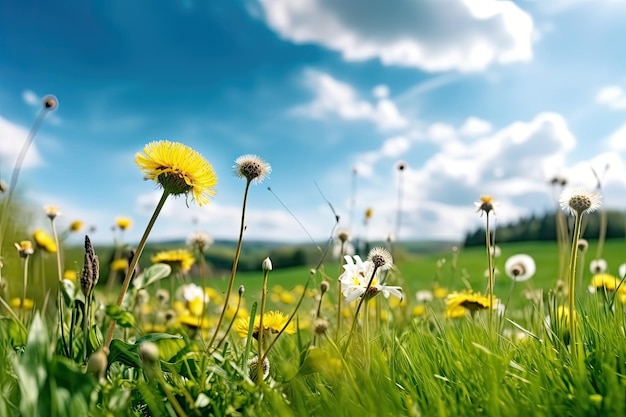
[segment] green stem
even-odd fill
[[[149,235],[163,206],[170,193],[164,190],[162,195],[138,245],[133,257],[127,270],[116,304],[119,308],[129,287],[131,279],[133,275],[143,250],[144,249]],[[109,350],[116,325],[116,321],[112,320],[109,326],[106,339],[104,346]]]
[[[340,335],[341,323],[342,304],[343,302],[341,288],[341,283],[342,282],[338,281],[338,287],[337,285],[338,290],[337,297],[337,316],[336,335],[335,339],[338,340]],[[345,242],[342,241],[340,249],[339,266],[339,277],[342,273],[342,264],[344,256],[345,248]]]
[[[582,213],[576,214],[574,231],[572,240],[571,253],[569,267],[568,293],[569,301],[569,319],[570,341],[571,351],[572,355],[576,355],[576,336],[575,332],[576,328],[575,323],[575,284],[578,248],[577,243],[580,237],[582,220]]]
[[[488,261],[488,270],[489,274],[488,287],[488,293],[490,305],[488,317],[488,325],[490,329],[492,329],[493,315],[494,289],[494,276],[493,259],[493,255],[491,251],[491,239],[489,223],[489,211],[486,214],[486,246]]]
[[[222,324],[232,290],[234,282],[241,250],[244,230],[245,230],[245,216],[248,193],[251,181],[247,180],[244,192],[240,229],[239,236],[229,282],[228,288],[225,297],[224,305],[221,312],[212,337],[207,346],[210,348],[216,339],[221,324]]]
[[[258,357],[262,358],[263,343],[264,329],[263,317],[265,310],[266,299],[267,291],[267,281],[269,270],[264,270],[263,280],[262,295],[260,309],[260,316],[258,338]],[[257,371],[257,384],[261,385],[263,382],[263,373],[261,370],[261,377],[259,378],[259,374]],[[260,362],[259,365],[262,369],[263,362]]]

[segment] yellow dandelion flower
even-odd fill
[[[79,220],[77,220],[70,223],[69,228],[70,231],[73,232],[79,232],[84,226],[84,222]]]
[[[282,328],[284,327],[287,322],[288,318],[285,314],[279,311],[271,311],[263,314],[263,326],[265,330],[274,333],[279,333]],[[243,317],[237,320],[235,327],[237,332],[243,337],[247,336],[250,319],[248,315],[247,317]],[[254,319],[253,337],[257,338],[259,332],[260,316],[258,315]],[[291,321],[286,328],[284,333],[292,334],[296,332],[295,324]]]
[[[365,219],[368,220],[372,218],[373,214],[373,208],[370,207],[365,210]]]
[[[204,310],[204,303],[201,297],[197,297],[187,302],[187,307],[190,313],[195,316],[200,316],[203,314]]]
[[[115,224],[120,230],[124,231],[130,228],[132,224],[132,220],[130,218],[126,217],[117,217],[115,220]]]
[[[606,273],[601,273],[593,276],[590,284],[589,288],[593,293],[597,290],[611,291],[615,291],[619,288],[619,292],[626,292],[626,285],[620,285],[621,280],[614,276],[610,274]]]
[[[9,304],[11,308],[15,309],[32,310],[34,306],[34,302],[33,300],[28,298],[23,299],[16,297],[11,299],[10,298]]]
[[[196,315],[188,314],[182,314],[177,317],[178,323],[189,327],[198,329],[199,328],[206,329],[210,327],[210,321],[205,317],[200,317]]]
[[[188,272],[195,261],[193,254],[189,251],[185,249],[178,249],[174,250],[171,250],[159,252],[152,257],[151,260],[154,263],[164,263],[169,265],[173,268],[178,268],[184,273]]]
[[[224,299],[221,293],[210,287],[205,287],[204,290],[205,295],[209,298],[213,304],[219,305],[223,303]]]
[[[426,311],[426,306],[422,305],[415,305],[412,310],[412,316],[415,317],[420,317],[425,315],[427,310]]]
[[[446,317],[457,317],[457,314],[460,314],[459,307],[460,307],[469,312],[473,315],[479,310],[494,308],[499,304],[497,299],[491,299],[487,296],[469,291],[465,291],[463,292],[457,292],[449,294],[446,299]]]
[[[439,287],[433,289],[433,296],[438,299],[441,299],[446,298],[449,292],[447,288]]]
[[[18,242],[20,243],[15,243],[15,246],[17,250],[20,257],[22,258],[26,258],[34,253],[34,250],[32,244],[29,240],[25,240],[23,241]]]
[[[76,282],[77,275],[77,271],[75,270],[65,270],[63,274],[63,279],[66,279],[73,282]]]
[[[296,297],[292,293],[288,291],[284,291],[279,295],[279,299],[281,303],[288,304],[294,304],[296,301]]]
[[[217,183],[217,177],[212,166],[201,154],[181,143],[162,140],[149,143],[143,149],[144,154],[136,153],[135,162],[148,180],[153,180],[158,183],[168,192],[173,195],[192,194],[194,200],[201,206],[209,203],[209,197],[215,194],[213,189]]]
[[[474,203],[477,208],[477,211],[482,212],[488,214],[495,209],[496,205],[492,196],[488,195],[484,195],[480,196],[479,201]]]
[[[57,247],[53,238],[47,233],[41,229],[37,229],[33,234],[33,238],[38,248],[42,249],[47,252],[52,253],[56,253]]]
[[[127,259],[115,259],[117,260],[112,261],[110,265],[111,270],[116,271],[125,271],[128,266],[128,262]]]

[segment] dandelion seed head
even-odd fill
[[[351,236],[350,235],[349,231],[346,229],[339,229],[337,233],[337,238],[338,238],[340,242],[345,243],[349,241]]]
[[[582,252],[586,252],[588,248],[589,244],[587,240],[585,239],[580,238],[577,243],[578,249],[578,250]]]
[[[327,332],[329,325],[328,321],[326,319],[318,318],[313,322],[313,326],[314,332],[317,335],[323,335]]]
[[[559,202],[562,209],[572,215],[577,215],[579,216],[585,213],[589,213],[598,210],[601,204],[601,195],[595,192],[583,189],[566,189],[560,194]]]
[[[239,178],[244,178],[249,181],[253,181],[258,184],[262,182],[271,172],[271,165],[258,156],[250,154],[239,156],[235,161],[235,165],[233,166],[234,174]]]
[[[590,267],[589,265],[590,271],[594,274],[601,274],[606,272],[608,268],[608,264],[606,260],[601,258],[599,259],[595,259],[590,262]]]
[[[323,294],[329,290],[330,285],[328,281],[324,280],[323,280],[320,285],[320,290],[322,294]]]
[[[368,260],[372,262],[375,267],[383,271],[392,268],[393,264],[393,259],[389,251],[382,247],[374,247],[368,254]]]
[[[258,375],[259,359],[258,355],[250,359],[249,358],[247,365],[248,365],[249,373],[250,378],[254,381],[257,381]],[[266,356],[263,361],[262,368],[262,379],[265,380],[269,376],[270,368],[270,364],[269,360]]]
[[[505,264],[505,269],[506,273],[513,281],[520,282],[526,281],[534,276],[536,269],[536,265],[534,259],[530,256],[526,254],[518,254],[508,258]]]
[[[46,110],[53,111],[57,109],[58,107],[58,99],[53,95],[47,95],[43,97],[42,102],[43,105]]]

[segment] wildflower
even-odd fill
[[[44,231],[38,228],[33,234],[33,238],[38,248],[42,249],[47,252],[52,253],[56,253],[57,247],[55,243],[53,238]]]
[[[202,251],[212,244],[214,242],[212,237],[206,232],[200,231],[196,231],[190,235],[187,241],[189,245],[201,251]]]
[[[166,192],[175,196],[190,193],[199,206],[209,204],[209,197],[214,195],[214,188],[217,183],[217,177],[212,166],[201,154],[181,143],[162,140],[149,143],[143,149],[144,154],[136,153],[135,162],[145,175],[145,179],[157,181]]]
[[[181,299],[185,304],[185,306],[193,316],[201,316],[204,310],[205,304],[209,302],[209,298],[203,288],[195,284],[191,283],[180,287],[177,292],[177,298]]]
[[[84,260],[84,264],[80,280],[81,289],[86,298],[87,298],[99,280],[99,261],[97,256],[88,236],[85,236],[85,241],[84,245],[85,251]]]
[[[336,239],[333,248],[333,257],[338,258],[341,256],[350,255],[354,255],[355,251],[354,245],[350,242],[351,236],[347,229],[339,229],[336,235]]]
[[[14,309],[31,310],[32,310],[34,306],[34,302],[32,299],[26,298],[23,299],[21,298],[16,297],[9,300],[9,306]]]
[[[626,263],[624,263],[620,265],[618,269],[618,274],[620,279],[624,278],[626,275]]]
[[[313,323],[313,329],[315,334],[317,335],[321,335],[325,334],[328,329],[329,325],[328,321],[326,319],[318,318]]]
[[[123,258],[119,259],[117,259],[111,262],[110,266],[111,270],[116,271],[125,271],[128,266],[128,260]]]
[[[140,345],[137,351],[140,358],[145,366],[151,368],[155,366],[159,363],[159,351],[158,347],[155,343],[147,341],[143,341]]]
[[[260,357],[256,356],[248,360],[247,364],[248,366],[250,379],[253,381],[257,381],[258,375],[258,363]],[[266,356],[263,361],[262,368],[262,377],[264,381],[269,375],[270,365],[269,360]]]
[[[441,287],[434,287],[433,292],[434,297],[438,299],[442,299],[446,297],[449,293],[449,291],[447,288]]]
[[[205,317],[201,317],[188,313],[184,313],[177,316],[177,321],[178,323],[194,329],[207,329],[211,327],[209,320]]]
[[[115,220],[115,224],[120,230],[124,231],[130,228],[132,224],[132,220],[130,218],[126,217],[117,217]]]
[[[481,212],[481,216],[483,212],[487,214],[487,215],[492,211],[494,211],[497,205],[494,201],[492,196],[486,195],[482,195],[479,200],[479,201],[474,203],[477,208],[477,211]]]
[[[362,261],[358,255],[353,257],[347,256],[345,258],[344,272],[339,278],[341,285],[341,290],[348,303],[364,295],[368,284],[371,278],[371,284],[367,294],[370,298],[382,292],[386,299],[391,294],[399,298],[402,298],[401,286],[389,286],[385,285],[381,282],[379,277],[381,268],[377,269],[373,278],[374,270],[374,265],[372,260]],[[386,261],[384,258],[388,255],[383,255],[375,250],[382,248],[374,248],[370,253],[375,252],[376,261],[384,266]]]
[[[580,238],[582,239],[578,239],[577,245],[579,251],[585,253],[588,248],[589,244],[587,240]]]
[[[15,246],[18,251],[19,256],[22,258],[26,258],[34,253],[33,247],[31,242],[28,240],[23,240],[25,241],[20,241],[19,244],[15,242]]]
[[[325,280],[323,280],[320,284],[320,288],[321,294],[323,294],[329,290],[330,286],[329,282]]]
[[[606,272],[608,268],[608,265],[606,260],[602,259],[595,259],[590,262],[590,272],[594,274],[601,274]]]
[[[463,292],[456,292],[448,295],[446,301],[446,316],[451,317],[457,317],[460,312],[459,307],[460,307],[474,315],[477,311],[485,309],[494,309],[499,303],[496,298],[491,299],[487,296],[469,291]]]
[[[287,324],[288,318],[285,314],[279,311],[271,311],[263,314],[263,326],[264,330],[275,334],[280,332],[283,327]],[[237,332],[243,337],[247,336],[250,321],[250,317],[243,317],[238,319],[235,327]],[[255,339],[258,338],[260,322],[260,317],[258,314],[255,318],[253,328],[252,335]],[[291,334],[297,332],[293,322],[290,322],[285,329],[284,333]]]
[[[370,207],[366,209],[364,214],[366,222],[373,217],[373,208]]]
[[[78,232],[83,229],[84,224],[82,221],[78,220],[76,220],[71,223],[69,227],[70,232]]]
[[[269,257],[266,257],[262,262],[262,270],[265,272],[271,271],[273,269],[272,264],[272,263]]]
[[[151,260],[154,263],[164,263],[169,265],[173,268],[178,268],[184,273],[188,272],[195,261],[195,259],[192,253],[185,249],[177,249],[175,250],[171,250],[163,251],[159,252],[152,257]]]
[[[499,246],[497,245],[492,245],[494,246],[490,246],[490,253],[492,257],[496,258],[501,256],[501,250]]]
[[[598,209],[601,204],[601,196],[597,193],[592,191],[581,189],[566,189],[560,194],[559,202],[562,209],[570,214],[579,216],[583,214],[592,212]]]
[[[412,310],[412,316],[415,317],[420,317],[425,315],[427,310],[426,311],[426,306],[422,305],[415,305]]]
[[[59,208],[55,205],[46,205],[44,207],[47,217],[51,219],[52,220],[58,216],[62,214],[58,209]]]
[[[58,107],[58,99],[53,95],[47,95],[43,97],[42,102],[43,105],[46,110],[53,111],[57,109]]]
[[[69,280],[70,281],[75,282],[77,278],[77,271],[75,270],[65,270],[63,274],[63,279]]]
[[[256,155],[247,154],[239,157],[235,160],[235,165],[233,166],[234,174],[239,178],[246,178],[249,182],[261,183],[271,172],[271,165]]]
[[[164,305],[168,303],[170,299],[170,293],[168,290],[164,289],[157,289],[155,294],[155,298],[157,299],[160,304]]]
[[[375,247],[369,251],[368,256],[368,260],[371,261],[374,266],[382,271],[388,270],[392,268],[393,264],[393,260],[391,255],[387,249],[380,247]]]
[[[418,303],[427,303],[432,301],[434,297],[434,295],[432,291],[428,290],[420,290],[416,292],[415,296]]]
[[[590,284],[588,288],[590,293],[595,293],[598,289],[607,292],[613,292],[619,289],[619,292],[626,293],[626,287],[620,284],[621,280],[614,276],[610,274],[606,273],[600,273],[593,276]]]
[[[522,282],[532,278],[536,270],[536,266],[533,258],[526,254],[518,254],[508,258],[505,264],[505,270],[507,274],[513,281]]]

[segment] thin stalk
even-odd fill
[[[129,266],[119,294],[117,300],[116,305],[120,307],[130,284],[131,279],[138,263],[139,259],[146,244],[149,235],[163,206],[170,193],[164,190],[162,195],[148,224],[132,258]],[[116,321],[112,320],[109,326],[104,346],[109,350],[116,325]]]
[[[28,274],[29,256],[24,257],[23,277],[23,289],[22,300],[26,299],[27,286],[28,280]],[[22,303],[24,302],[23,300]]]
[[[370,362],[370,354],[371,356],[369,334],[370,298],[364,303],[365,305],[363,312],[363,337],[365,348],[365,372],[369,374]]]
[[[488,325],[490,329],[492,329],[493,315],[494,286],[494,280],[493,255],[491,249],[491,237],[489,223],[489,211],[486,214],[486,248],[488,260],[489,275],[488,284],[488,294],[490,302],[490,307],[488,315]]]
[[[337,290],[338,288],[337,299],[337,315],[336,334],[335,339],[338,340],[341,333],[341,325],[342,301],[343,303],[341,288],[341,283],[338,279]],[[345,242],[341,240],[339,263],[339,277],[342,273],[342,261],[345,255]]]
[[[62,281],[62,271],[61,252],[61,248],[59,244],[58,234],[55,226],[54,217],[51,217],[50,220],[52,233],[56,247],[57,276],[58,276],[59,289],[57,298],[58,308],[59,323],[62,343],[66,352],[70,352],[69,351],[66,345],[64,327],[64,306],[65,306],[63,298]]]
[[[11,177],[9,184],[8,194],[3,206],[0,215],[0,251],[2,250],[6,225],[6,221],[19,176],[20,171],[25,159],[27,153],[46,115],[50,111],[44,106],[40,111],[18,155]]]
[[[358,315],[364,301],[368,297],[368,293],[378,269],[378,266],[374,265],[374,268],[363,295],[362,295],[355,311],[354,319],[346,343],[343,348],[344,355],[350,344],[351,339],[356,327],[356,323],[358,322]]]
[[[575,284],[578,248],[577,243],[580,237],[582,220],[582,213],[577,213],[575,219],[575,224],[572,242],[572,246],[569,267],[568,286],[569,292],[568,296],[569,300],[569,319],[570,343],[572,355],[577,355],[576,346],[576,336],[575,332],[576,328],[575,323]]]
[[[263,321],[263,317],[265,310],[266,299],[267,293],[267,282],[269,270],[265,269],[264,271],[263,278],[262,295],[260,309],[259,334],[258,332],[258,354],[259,358],[263,357],[262,353],[263,347],[264,325]],[[261,378],[257,378],[257,384],[262,385],[263,381],[262,375]],[[261,369],[263,365],[263,362],[260,362]]]
[[[245,228],[245,216],[248,193],[251,182],[251,180],[247,180],[244,192],[239,236],[230,276],[228,288],[225,297],[224,305],[221,312],[212,337],[207,346],[210,347],[214,342],[217,336],[221,324],[222,324],[227,306],[230,298],[235,278],[243,240],[243,235]]]

